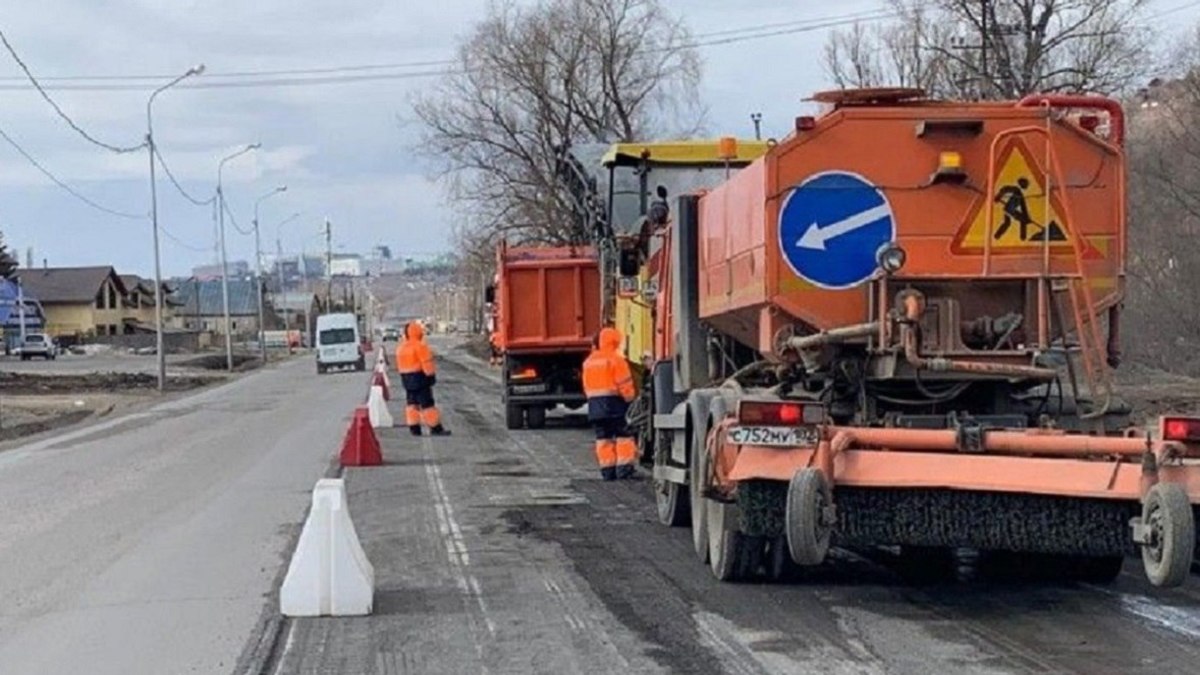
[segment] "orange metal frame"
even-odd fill
[[[816,448],[780,448],[745,445],[720,448],[721,454],[737,454],[731,468],[719,477],[726,483],[755,479],[787,481],[801,468],[816,467],[835,485],[886,488],[915,488],[920,487],[1041,494],[1127,500],[1139,500],[1157,481],[1183,484],[1194,504],[1200,504],[1200,464],[1185,461],[1198,455],[1190,448],[1179,443],[1148,440],[1143,437],[1108,437],[1067,434],[1057,430],[985,431],[982,453],[961,453],[956,431],[827,426]]]

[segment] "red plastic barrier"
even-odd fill
[[[377,466],[382,464],[381,448],[369,420],[368,411],[364,405],[356,408],[350,425],[345,437],[339,455],[341,466]]]

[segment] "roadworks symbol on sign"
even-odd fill
[[[956,236],[951,249],[958,253],[982,253],[990,231],[991,251],[996,254],[1028,254],[1041,249],[1048,242],[1053,252],[1070,252],[1073,247],[1070,233],[1063,217],[1057,193],[1051,196],[1048,210],[1044,175],[1037,167],[1028,148],[1018,139],[1014,139],[1002,153],[995,181],[995,193],[989,197],[992,201],[990,230],[987,222],[989,210],[986,199],[979,199],[973,212]]]

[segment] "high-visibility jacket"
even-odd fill
[[[413,321],[406,325],[404,333],[405,339],[397,346],[395,360],[404,388],[409,391],[418,390],[436,383],[436,367],[433,351],[424,340],[424,330],[419,322]]]
[[[600,332],[597,348],[590,353],[583,366],[582,377],[584,390],[589,406],[589,419],[593,420],[619,418],[623,418],[629,403],[635,398],[636,394],[631,371],[626,360],[618,350],[621,340],[620,332],[612,328],[605,328]]]

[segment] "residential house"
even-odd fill
[[[126,333],[137,331],[154,331],[157,324],[155,286],[153,279],[145,279],[135,275],[119,275],[127,291],[124,301]],[[164,325],[172,325],[171,318],[178,304],[168,284],[163,283],[163,299]]]
[[[75,339],[100,335],[118,335],[125,332],[125,301],[128,291],[112,266],[88,267],[35,268],[21,270],[15,275],[25,293],[37,298],[43,308],[47,332],[55,337]]]
[[[172,299],[175,304],[172,325],[177,328],[220,335],[225,335],[223,287],[221,280],[204,280],[194,278],[175,282]],[[234,337],[252,337],[258,333],[258,317],[257,284],[253,279],[230,279],[228,283],[230,320],[229,331]]]

